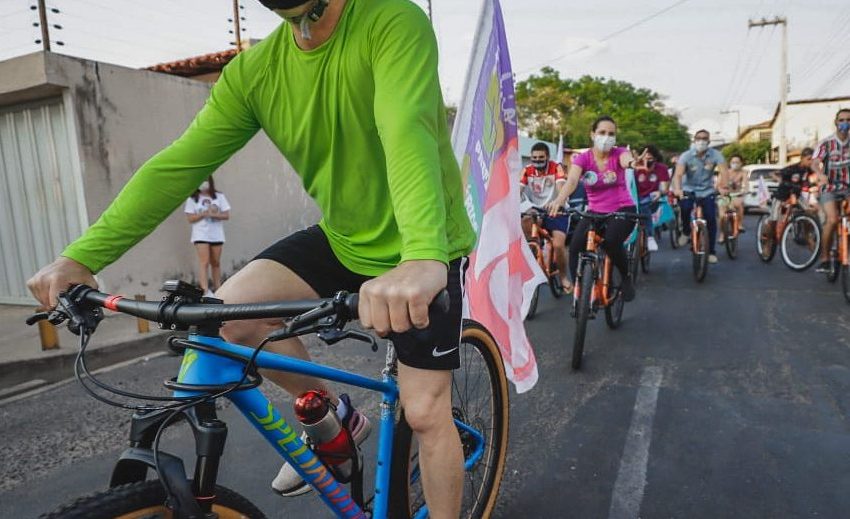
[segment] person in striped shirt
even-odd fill
[[[847,192],[850,187],[850,108],[843,108],[837,112],[835,120],[836,132],[819,143],[816,149],[813,166],[814,171],[818,174],[822,191],[820,199],[826,215],[826,221],[824,225],[824,238],[822,242],[820,263],[817,268],[817,272],[827,272],[829,268],[829,252],[834,233],[837,227],[839,215],[839,202]]]

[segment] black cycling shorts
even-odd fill
[[[424,330],[415,330],[400,334],[392,334],[388,337],[395,346],[399,361],[410,367],[434,370],[448,370],[457,369],[460,363],[459,348],[462,321],[463,283],[467,262],[465,257],[450,261],[447,290],[450,297],[450,308],[447,314],[431,314],[429,327]],[[316,291],[323,298],[331,297],[338,291],[343,290],[353,293],[358,292],[361,285],[372,277],[350,272],[336,257],[323,231],[316,225],[282,239],[270,246],[254,258],[271,260],[279,263],[290,269]]]

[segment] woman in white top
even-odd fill
[[[188,220],[192,225],[191,240],[197,251],[199,262],[199,278],[200,286],[207,296],[212,296],[214,292],[209,289],[208,278],[208,269],[210,270],[213,282],[213,290],[218,290],[221,284],[221,274],[220,261],[222,246],[225,240],[223,221],[229,219],[230,206],[223,193],[216,191],[213,179],[211,175],[208,180],[203,182],[191,197],[187,199],[184,210],[187,215]]]

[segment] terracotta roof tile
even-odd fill
[[[199,75],[211,72],[219,71],[231,60],[235,57],[237,53],[235,49],[222,51],[188,58],[171,62],[163,63],[147,67],[148,70],[187,77]]]

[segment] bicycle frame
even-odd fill
[[[227,396],[254,427],[303,479],[314,487],[328,507],[340,518],[366,518],[366,514],[355,502],[346,487],[337,480],[259,389],[255,388],[232,391]],[[390,369],[394,353],[388,352],[387,366],[379,380],[287,356],[261,351],[255,359],[257,368],[307,375],[381,393],[382,397],[372,518],[386,518],[388,513],[391,463],[395,421],[399,395],[396,380]],[[239,360],[191,348],[186,349],[177,382],[193,385],[216,385],[229,384],[242,380],[245,364],[255,351],[251,348],[230,343],[218,338],[190,334],[189,341],[213,348]],[[465,470],[471,468],[484,453],[484,439],[481,433],[467,425],[455,420],[457,426],[472,434],[478,443],[475,450],[465,462]],[[176,397],[197,396],[200,392],[188,391],[174,391]],[[417,512],[416,517],[426,517],[428,508],[424,507]]]
[[[840,264],[844,266],[850,266],[850,199],[846,198],[840,203],[840,217],[835,239],[839,240],[837,245],[838,259]]]
[[[549,232],[540,225],[540,215],[532,214],[531,219],[532,222],[530,245],[537,261],[539,265],[548,279],[557,272],[552,272],[550,266],[555,262],[555,255],[554,246]],[[548,254],[544,256],[545,244],[549,243]]]
[[[608,306],[613,303],[614,298],[609,297],[609,293],[608,288],[610,287],[612,270],[612,262],[606,254],[603,261],[601,276],[599,274],[599,268],[598,261],[599,255],[598,250],[601,245],[602,239],[593,227],[588,232],[586,246],[586,250],[581,254],[579,265],[579,274],[581,271],[581,266],[584,262],[589,261],[593,262],[596,277],[591,298],[591,308],[595,313],[600,303],[603,308]],[[581,283],[577,282],[574,285],[574,301],[579,301]]]

